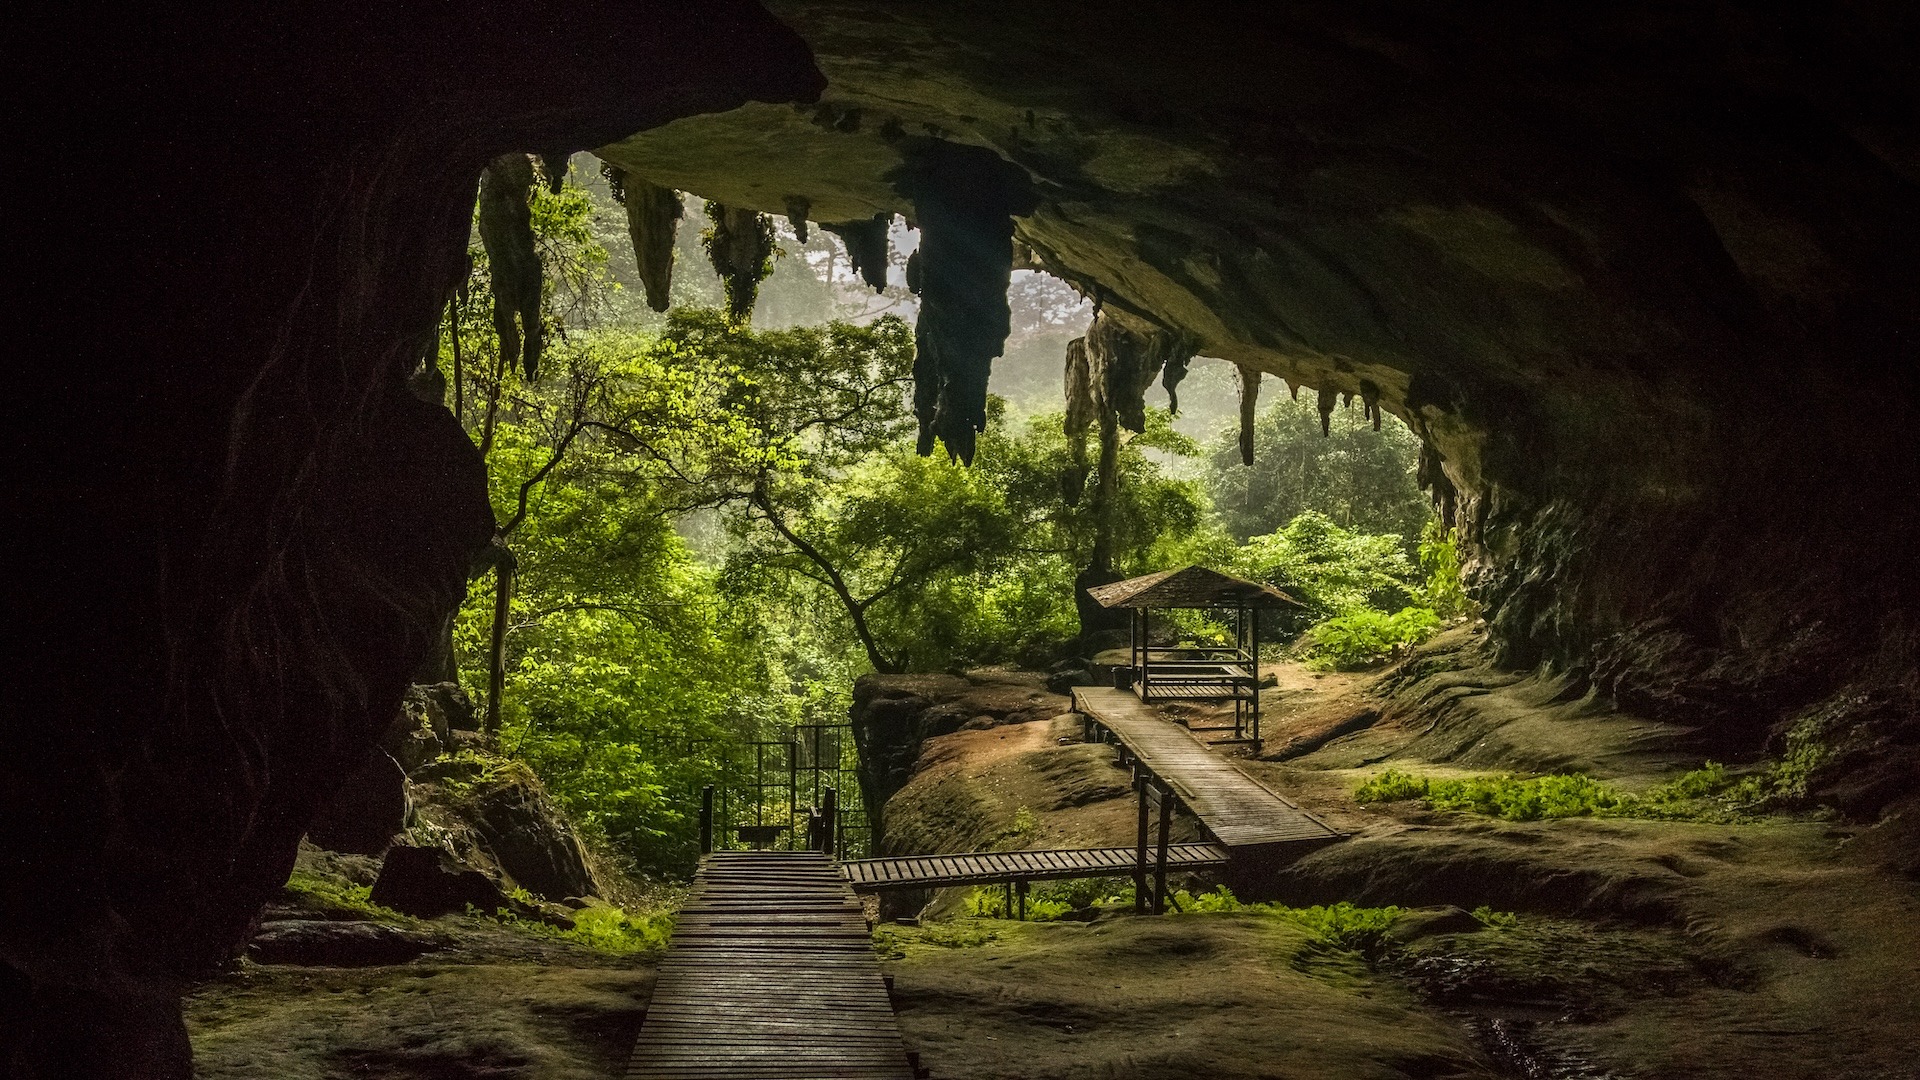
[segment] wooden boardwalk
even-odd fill
[[[637,1080],[911,1080],[915,1074],[903,1044],[861,907],[830,858],[816,852],[717,852],[704,858],[688,902],[681,912],[625,1076]]]
[[[1282,847],[1311,846],[1338,840],[1343,835],[1247,774],[1184,728],[1165,719],[1131,692],[1111,688],[1081,687],[1073,691],[1076,709],[1117,738],[1142,767],[1164,782],[1213,839],[1233,855],[1237,848],[1271,853]]]
[[[892,888],[923,888],[1129,875],[1138,868],[1138,851],[1134,847],[1069,850],[1045,850],[992,852],[884,858],[842,862],[841,867],[856,892],[874,892]],[[1223,866],[1228,862],[1227,852],[1218,845],[1199,843],[1169,845],[1167,867],[1172,870],[1186,871]]]

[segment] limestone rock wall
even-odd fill
[[[493,528],[480,459],[446,410],[408,394],[449,291],[461,277],[480,169],[499,154],[589,147],[688,113],[814,95],[820,78],[795,37],[752,3],[368,4],[348,1],[238,13],[173,10],[163,22],[75,7],[18,28],[17,139],[39,148],[36,206],[8,217],[9,249],[26,264],[5,427],[17,540],[7,586],[11,672],[0,727],[0,785],[9,811],[0,832],[0,1072],[23,1077],[185,1077],[191,1068],[177,1004],[183,985],[231,957],[263,901],[280,889],[309,820],[385,729]]]

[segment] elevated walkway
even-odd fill
[[[1112,688],[1080,687],[1073,691],[1076,710],[1088,717],[1090,727],[1111,736],[1138,767],[1165,786],[1227,855],[1229,867],[1252,860],[1268,862],[1288,859],[1314,847],[1341,839],[1343,835],[1237,767],[1184,728],[1165,719],[1131,692]]]
[[[822,852],[725,852],[705,856],[695,879],[692,896],[680,915],[626,1073],[627,1080],[914,1080],[916,1071],[901,1038],[861,906],[833,862]]]
[[[839,864],[855,892],[877,892],[890,889],[925,888],[1132,875],[1140,865],[1140,852],[1132,847],[991,852],[854,860]],[[1228,858],[1225,849],[1210,843],[1169,844],[1167,866],[1170,870],[1187,871],[1225,866]]]

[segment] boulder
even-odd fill
[[[372,902],[405,914],[428,918],[463,911],[470,905],[488,913],[508,905],[508,897],[495,881],[482,872],[460,865],[451,855],[439,848],[396,846],[388,850],[379,875],[369,893]]]
[[[1055,672],[1046,679],[1046,686],[1050,692],[1063,695],[1070,694],[1072,688],[1096,685],[1096,680],[1088,669],[1075,667]]]
[[[529,771],[518,767],[506,770],[500,780],[475,794],[470,820],[502,871],[530,892],[550,898],[596,894],[602,891],[586,862],[584,851],[568,822]]]
[[[446,682],[437,684],[414,686],[409,693],[409,699],[418,699],[438,735],[445,741],[453,731],[479,731],[480,725],[479,718],[471,699],[457,683]]]
[[[350,776],[308,828],[307,837],[314,845],[333,851],[375,856],[385,853],[393,837],[405,829],[411,812],[406,773],[390,754],[376,749],[365,765]]]
[[[261,964],[290,964],[320,966],[359,966],[401,964],[441,947],[441,941],[432,934],[372,922],[297,919],[264,921],[246,948],[249,958]]]
[[[409,776],[413,776],[420,767],[462,745],[461,733],[477,733],[478,724],[470,699],[456,683],[448,683],[410,686],[405,693],[393,725],[382,740],[382,749],[395,758]]]

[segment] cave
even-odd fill
[[[690,6],[590,1],[564,5],[299,5],[250,14],[174,11],[162,19],[72,11],[20,28],[19,144],[50,166],[11,212],[25,331],[8,427],[23,555],[9,575],[12,673],[0,758],[8,814],[0,830],[0,1004],[14,1076],[191,1076],[180,995],[231,956],[328,796],[360,762],[424,667],[493,531],[479,457],[445,412],[407,387],[464,265],[470,209],[489,160],[590,150],[632,179],[854,235],[878,216],[903,215],[926,233],[917,399],[924,450],[970,458],[1007,315],[991,293],[1019,257],[1077,286],[1115,324],[1403,419],[1423,441],[1422,477],[1461,537],[1471,592],[1488,616],[1481,661],[1694,728],[1723,753],[1821,746],[1810,797],[1867,824],[1911,802],[1920,768],[1920,177],[1920,26],[1906,5],[1667,2],[1572,8],[1379,0],[1241,8],[1059,2],[902,6],[854,0],[711,0]]]

